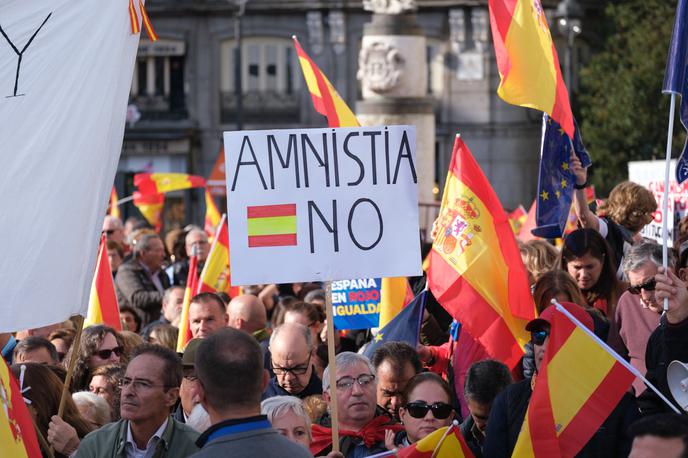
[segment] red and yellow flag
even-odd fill
[[[160,194],[180,190],[199,187],[205,187],[206,183],[203,177],[181,173],[139,173],[134,176],[134,185],[137,186],[139,192],[144,195],[149,195]]]
[[[177,352],[183,352],[188,342],[192,337],[189,320],[189,308],[191,300],[198,292],[198,283],[199,281],[197,273],[198,261],[198,256],[191,256],[189,259],[189,272],[187,278],[186,286],[183,300],[182,311],[179,328],[177,347]]]
[[[574,135],[574,124],[567,90],[561,72],[558,57],[540,0],[489,0],[489,6],[492,34],[497,62],[501,80],[497,93],[506,103],[537,109],[550,114],[553,119],[559,123],[571,139]]]
[[[206,292],[224,292],[234,297],[240,294],[240,288],[231,286],[230,266],[229,259],[229,240],[228,227],[225,215],[222,215],[220,224],[217,227],[218,236],[214,241],[207,258],[199,279],[199,293]]]
[[[219,226],[222,217],[208,188],[206,188],[205,192],[206,214],[205,213],[204,229],[208,236],[211,243],[214,239],[216,230]]]
[[[116,188],[113,186],[111,191],[108,211],[108,215],[121,219],[121,214],[119,206],[119,200],[117,195]]]
[[[405,277],[394,277],[390,278],[381,278],[380,302],[379,309],[380,311],[379,326],[381,328],[391,321],[400,311],[414,299],[414,296],[407,278]]]
[[[431,250],[428,277],[429,286],[439,303],[462,324],[465,330],[481,344],[489,355],[513,368],[523,355],[523,346],[531,339],[524,326],[536,316],[527,276],[511,226],[501,204],[487,179],[461,138],[457,136],[445,186],[438,224],[438,231]]]
[[[248,235],[248,244],[249,248],[258,247],[291,246],[297,245],[297,229],[296,204],[278,204],[275,205],[247,206],[247,213]]]
[[[103,324],[110,326],[119,331],[122,330],[117,299],[114,286],[113,278],[108,259],[106,245],[106,239],[104,234],[101,239],[96,266],[91,288],[87,315],[84,321],[84,326]]]
[[[10,371],[4,359],[0,357],[0,405],[0,442],[3,456],[21,458],[39,458],[43,456],[40,449],[31,417],[17,382]],[[34,387],[39,390],[42,387]]]
[[[521,204],[518,207],[508,214],[509,221],[513,230],[515,235],[519,234],[521,228],[525,222],[527,218],[527,213],[525,209]]]
[[[537,226],[536,219],[536,214],[537,202],[538,201],[534,200],[519,231],[517,238],[522,242],[526,242],[535,239],[539,238],[532,234],[532,230]]]
[[[219,154],[207,180],[207,187],[210,191],[211,195],[216,196],[226,196],[226,183],[225,160],[224,149],[221,147]]]
[[[553,312],[549,340],[525,418],[512,457],[574,457],[586,444],[614,409],[631,385],[635,376],[621,363],[619,358],[601,345],[591,336],[592,332],[575,324],[557,308]]]
[[[354,114],[344,101],[339,95],[334,87],[309,56],[302,49],[296,37],[293,37],[295,47],[308,89],[312,97],[313,103],[317,112],[327,117],[329,127],[356,127],[360,125],[357,120]]]
[[[147,221],[154,227],[156,231],[160,232],[162,225],[162,214],[164,206],[165,197],[164,194],[143,194],[137,191],[134,195],[133,203],[138,209]]]
[[[398,458],[473,458],[474,456],[457,426],[453,426],[440,428],[419,441],[398,451]]]

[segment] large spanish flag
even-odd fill
[[[218,228],[222,217],[216,205],[213,197],[210,192],[210,190],[206,188],[205,193],[206,212],[205,214],[204,229],[208,236],[211,242],[214,240],[216,228]]]
[[[161,193],[159,194],[142,194],[136,190],[133,195],[133,203],[138,209],[150,225],[151,224],[159,233],[162,226],[162,215],[165,199],[165,195]]]
[[[523,355],[523,347],[530,338],[524,327],[535,316],[535,309],[526,273],[510,223],[492,187],[461,138],[457,134],[438,220],[438,231],[432,247],[428,272],[429,287],[441,305],[462,324],[465,330],[483,346],[489,355],[513,368]]]
[[[494,47],[501,80],[497,93],[506,103],[537,109],[547,113],[560,124],[569,137],[573,139],[575,129],[567,90],[561,72],[558,57],[540,0],[489,0],[490,18]]]
[[[400,458],[473,458],[474,455],[466,443],[458,427],[454,425],[440,428],[417,442],[399,450],[397,456]]]
[[[103,324],[110,326],[119,331],[122,331],[117,300],[115,291],[112,273],[109,264],[107,253],[105,236],[103,235],[101,239],[96,267],[92,283],[88,308],[87,315],[84,321],[84,326]]]
[[[137,186],[139,192],[144,195],[158,194],[185,189],[200,187],[205,187],[206,183],[203,177],[181,173],[139,173],[134,176],[134,185]]]
[[[189,309],[191,300],[198,292],[198,284],[199,280],[197,275],[198,257],[196,256],[190,256],[189,261],[189,269],[182,307],[182,312],[179,327],[177,347],[177,352],[183,352],[188,342],[192,337],[189,319]]]
[[[293,38],[295,47],[308,89],[312,97],[313,103],[317,112],[327,117],[329,127],[356,127],[360,125],[352,111],[339,95],[336,90],[327,78],[309,56],[304,52],[295,36]]]
[[[0,417],[0,441],[3,457],[28,458],[39,458],[43,456],[40,449],[31,416],[17,382],[10,371],[4,359],[0,357],[0,392],[1,396]],[[34,387],[39,390],[43,387]]]
[[[524,421],[512,457],[574,457],[586,444],[614,409],[633,382],[634,376],[621,361],[619,356],[603,346],[590,330],[575,324],[563,312],[558,304],[550,321],[551,329],[546,351]]]
[[[229,261],[229,242],[228,227],[226,219],[226,215],[222,215],[220,222],[214,230],[218,235],[213,242],[199,279],[199,288],[198,293],[207,292],[224,292],[233,298],[240,294],[240,287],[231,287],[231,273]]]

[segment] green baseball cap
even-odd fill
[[[182,365],[185,367],[194,367],[194,363],[196,352],[198,347],[203,340],[199,338],[192,338],[187,344],[182,355]]]

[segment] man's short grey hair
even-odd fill
[[[72,397],[74,402],[80,410],[84,407],[91,412],[96,423],[101,426],[111,422],[112,421],[111,414],[111,408],[107,401],[94,393],[86,391],[80,391],[72,394]]]
[[[270,337],[269,346],[272,347],[274,342],[285,327],[294,327],[300,331],[306,342],[307,347],[310,349],[313,345],[311,332],[309,328],[300,324],[296,323],[286,323],[281,325],[274,329]]]
[[[188,242],[191,236],[195,234],[199,234],[203,237],[204,237],[206,241],[208,240],[208,236],[204,230],[197,227],[195,227],[189,231],[185,237],[185,243],[189,243]]]
[[[637,270],[645,265],[649,262],[653,263],[657,266],[662,266],[662,246],[654,242],[644,241],[632,246],[629,251],[625,254],[622,266],[624,273],[626,273]],[[675,261],[673,253],[670,249],[668,255],[668,266],[673,269]]]
[[[154,239],[162,240],[159,235],[155,234],[146,234],[137,240],[133,247],[133,253],[135,257],[139,257],[143,251],[150,249],[151,243]]]
[[[162,303],[164,304],[168,303],[172,294],[175,290],[182,290],[183,292],[184,288],[181,286],[175,285],[166,289],[163,294]]]
[[[120,218],[110,215],[106,215],[104,219],[104,223],[109,222],[113,224],[115,229],[121,229],[125,228]]]
[[[353,366],[359,363],[363,363],[368,367],[371,374],[376,375],[375,368],[369,359],[365,356],[357,353],[349,352],[343,352],[336,355],[335,364],[337,369],[342,369]],[[322,382],[323,386],[323,391],[328,391],[330,386],[329,383],[329,364],[324,370]]]
[[[311,420],[304,407],[303,403],[300,399],[293,396],[275,396],[266,399],[261,402],[261,414],[266,415],[271,424],[274,420],[291,411],[296,415],[304,420],[309,440],[311,440]]]
[[[326,302],[326,295],[325,290],[321,289],[314,289],[316,290],[309,291],[304,297],[304,302],[311,302],[315,300],[320,300],[318,301]]]

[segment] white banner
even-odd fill
[[[0,238],[4,243],[0,273],[0,332],[41,326],[61,321],[76,313],[85,314],[96,257],[99,234],[122,143],[127,102],[139,36],[131,34],[127,2],[94,0],[15,0],[3,2],[0,17],[0,130],[2,165],[0,169],[0,210],[3,220],[0,230]]]
[[[421,274],[417,192],[417,176],[415,127],[411,126],[224,132],[226,159],[232,283],[236,285],[336,280],[355,278],[411,276]]]

